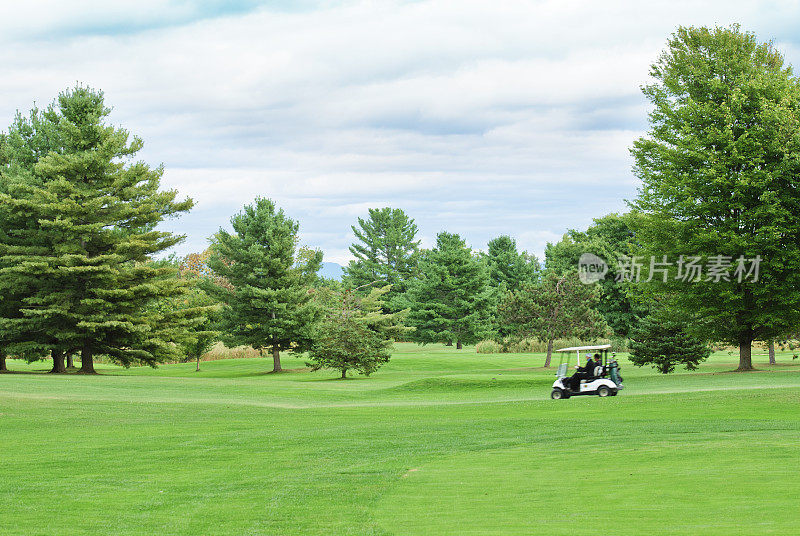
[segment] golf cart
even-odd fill
[[[619,373],[619,366],[613,353],[609,359],[608,352],[611,344],[601,345],[563,348],[556,351],[561,353],[561,359],[556,374],[558,379],[554,382],[551,399],[560,399],[581,395],[616,396],[619,390],[624,388],[621,375]],[[578,367],[581,362],[581,355],[582,351],[592,351],[600,356],[600,365],[595,367],[595,370],[590,372],[592,378],[580,380],[579,388],[575,391],[570,387],[567,377],[571,353],[575,351]]]

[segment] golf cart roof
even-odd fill
[[[595,345],[589,346],[571,347],[554,350],[557,352],[578,351],[591,350],[597,350],[610,348],[612,344],[606,344],[602,345]]]

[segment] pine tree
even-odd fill
[[[6,370],[5,359],[8,347],[16,342],[31,340],[37,340],[36,348],[17,348],[18,357],[34,360],[44,357],[49,350],[53,357],[53,372],[64,372],[63,356],[55,341],[43,332],[25,332],[21,327],[23,299],[35,290],[39,280],[31,273],[27,262],[7,255],[9,247],[23,248],[24,253],[47,254],[47,243],[41,243],[36,246],[31,240],[31,232],[39,226],[34,212],[14,209],[8,204],[0,203],[0,278],[0,371]],[[13,183],[24,180],[40,186],[43,178],[34,176],[34,166],[41,157],[51,152],[62,152],[57,133],[56,126],[52,120],[54,112],[51,105],[45,112],[34,107],[27,116],[17,113],[13,122],[6,133],[0,133],[0,194],[9,195],[14,189]]]
[[[514,239],[506,235],[502,235],[488,242],[487,252],[481,256],[486,265],[495,296],[495,302],[499,303],[507,292],[512,292],[527,284],[535,283],[539,277],[540,266],[536,257],[525,252],[519,253]],[[511,334],[505,325],[495,317],[495,324],[493,330],[497,339],[505,342]]]
[[[233,235],[222,229],[213,237],[208,265],[216,276],[225,280],[230,288],[217,285],[205,285],[205,289],[225,306],[220,313],[224,342],[234,345],[248,345],[259,351],[271,350],[273,358],[273,372],[281,372],[280,352],[286,350],[305,351],[312,342],[313,328],[320,316],[319,308],[311,301],[310,285],[314,282],[322,260],[322,253],[318,251],[298,261],[296,257],[296,243],[299,226],[297,222],[289,218],[268,199],[257,198],[253,205],[249,205],[231,219]]]
[[[492,330],[492,310],[494,303],[486,267],[473,255],[471,250],[458,235],[442,232],[437,237],[437,244],[435,248],[424,253],[419,264],[419,275],[409,283],[408,290],[401,302],[410,310],[406,324],[415,328],[413,336],[418,342],[425,343],[455,341],[459,350],[464,343],[473,344],[489,336]]]
[[[529,254],[525,251],[518,253],[516,241],[507,235],[503,235],[492,240],[488,243],[487,252],[484,257],[489,270],[489,276],[493,285],[500,293],[517,290],[527,283],[534,283],[539,278],[540,265],[535,256]]]
[[[387,208],[370,210],[368,219],[358,218],[358,226],[352,226],[352,230],[359,242],[352,245],[349,250],[356,257],[345,269],[345,282],[352,288],[363,288],[365,293],[369,292],[370,285],[374,283],[378,286],[392,285],[391,290],[386,298],[387,309],[397,310],[403,308],[391,305],[395,298],[405,292],[408,280],[414,275],[418,262],[420,241],[415,239],[418,230],[414,220],[408,217],[403,210]]]
[[[49,350],[61,355],[81,350],[81,372],[94,373],[93,356],[100,353],[123,365],[140,363],[152,365],[177,355],[174,343],[192,312],[163,311],[154,305],[160,300],[185,293],[185,285],[175,277],[176,268],[149,261],[151,257],[179,243],[184,237],[154,230],[159,221],[191,209],[192,200],[176,201],[176,191],[159,191],[162,167],[152,169],[141,161],[132,161],[142,146],[142,140],[104,122],[110,111],[105,105],[103,93],[78,86],[59,95],[57,102],[44,113],[59,148],[37,156],[31,172],[23,166],[9,166],[5,175],[5,193],[0,195],[3,215],[18,223],[36,221],[36,225],[19,226],[0,243],[0,286],[17,284],[24,268],[26,280],[19,284],[27,289],[19,310],[21,318],[4,318],[3,329],[13,342],[9,349],[24,354]]]
[[[643,318],[631,335],[629,360],[636,366],[651,365],[663,374],[672,373],[677,365],[683,365],[689,370],[696,370],[699,364],[710,356],[711,351],[708,345],[688,332],[685,324],[676,321],[676,315],[663,310],[658,310]]]

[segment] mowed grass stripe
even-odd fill
[[[614,398],[579,397],[564,401],[545,400],[554,370],[498,371],[540,362],[541,356],[485,356],[432,347],[419,349],[402,345],[390,368],[364,380],[330,381],[331,373],[264,375],[261,360],[202,363],[208,369],[198,377],[185,365],[123,371],[107,368],[114,376],[60,378],[44,375],[13,374],[0,376],[0,398],[0,442],[6,455],[0,473],[1,535],[141,534],[302,534],[385,535],[405,531],[399,519],[389,515],[385,504],[417,475],[409,470],[430,467],[455,476],[440,485],[458,488],[462,456],[499,456],[511,466],[542,458],[531,478],[500,480],[486,502],[464,489],[464,501],[477,500],[476,516],[490,517],[502,498],[521,494],[532,478],[546,482],[547,475],[572,472],[586,450],[602,447],[610,452],[634,453],[646,444],[668,457],[673,450],[706,444],[717,454],[706,463],[710,479],[751,452],[750,446],[762,438],[784,459],[797,448],[800,425],[800,367],[789,365],[787,373],[705,374],[729,366],[724,354],[697,373],[664,377],[645,369],[624,368],[629,390]],[[761,456],[749,456],[751,472],[773,479],[782,496],[797,496],[794,480],[779,482],[774,475],[783,466]],[[640,483],[621,487],[619,508],[641,509]],[[535,512],[544,524],[526,533],[543,535],[563,518],[549,507]],[[701,492],[713,493],[720,501],[731,494],[725,489],[699,491],[680,478],[677,498],[666,494],[666,502]],[[636,474],[646,474],[642,459],[626,454],[620,466]],[[755,497],[764,508],[779,506],[790,520],[795,512],[765,498]],[[528,530],[531,524],[522,517],[507,530]],[[664,508],[668,527],[679,522]],[[297,408],[275,408],[268,404],[295,404]],[[651,394],[677,388],[685,393]],[[574,454],[573,462],[555,455]],[[701,479],[704,465],[695,467]]]
[[[31,399],[61,401],[110,402],[138,404],[144,401],[151,404],[162,404],[219,405],[228,406],[235,405],[292,410],[328,408],[391,407],[416,406],[505,404],[548,400],[550,395],[542,395],[514,398],[495,398],[460,400],[377,401],[363,402],[337,403],[324,402],[320,403],[298,404],[227,398],[210,399],[204,398],[165,398],[151,397],[135,400],[118,400],[114,397],[86,396],[78,393],[55,395],[37,393],[5,391],[0,390],[0,398]],[[680,389],[676,388],[645,392],[625,392],[624,396],[646,396],[694,393],[710,393],[722,391],[746,391],[774,389],[800,388],[800,381],[790,381],[764,385],[749,385],[729,387],[689,388]],[[503,386],[497,385],[486,389],[502,390]]]
[[[761,432],[704,434],[688,444],[682,436],[641,443],[636,446],[611,446],[604,440],[564,447],[557,452],[527,447],[463,454],[438,460],[409,472],[381,501],[375,513],[382,525],[397,535],[514,535],[537,534],[573,535],[706,534],[792,534],[796,528],[793,493],[798,489],[794,478],[800,458],[797,449],[787,445],[785,433]],[[747,456],[732,457],[721,455],[721,450],[736,445],[746,447]],[[769,460],[769,465],[754,473],[753,466]],[[800,431],[788,436],[800,441]],[[588,470],[574,470],[588,464]]]

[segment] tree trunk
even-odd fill
[[[448,341],[445,345],[446,346],[453,346],[453,342],[452,341]]]
[[[273,372],[281,372],[280,352],[277,346],[272,346],[273,364]]]
[[[81,351],[81,365],[80,372],[84,374],[96,374],[93,364],[93,354],[92,350],[91,345],[87,343],[83,347]]]
[[[347,369],[345,368],[346,369],[342,369],[342,374],[341,379],[346,379],[346,375]]]
[[[776,364],[775,353],[775,347],[774,340],[770,339],[768,343],[769,363],[770,365],[774,365]]]
[[[50,373],[66,373],[65,360],[65,356],[63,351],[57,350],[52,350],[51,354],[53,361],[53,366]]]
[[[549,368],[551,364],[552,353],[553,347],[553,341],[554,340],[550,339],[547,344],[547,349],[546,358],[544,366],[545,368]]]
[[[0,372],[7,372],[8,370],[6,364],[6,354],[4,351],[0,350]]]
[[[740,358],[738,371],[746,371],[753,370],[751,356],[751,352],[752,338],[747,335],[742,335],[739,340]]]
[[[456,344],[456,348],[457,350],[461,350],[462,348],[462,342],[459,340],[457,340]]]
[[[70,352],[66,357],[66,368],[69,369],[75,368],[74,361],[74,357],[72,353]]]
[[[199,372],[200,370],[200,362],[201,358],[198,354],[196,362],[196,372]]]

